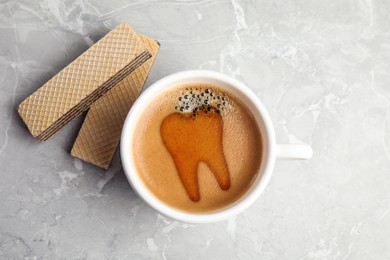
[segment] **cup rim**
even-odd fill
[[[243,83],[233,78],[218,72],[203,70],[188,70],[175,73],[162,78],[154,83],[143,92],[133,105],[125,120],[121,135],[120,152],[123,168],[128,181],[135,192],[148,204],[160,213],[171,218],[182,222],[191,223],[210,223],[224,220],[233,216],[237,215],[246,209],[256,201],[264,190],[270,180],[275,162],[275,135],[272,122],[266,109],[262,103],[252,91]],[[255,120],[263,122],[262,127],[264,132],[261,137],[267,142],[267,147],[263,148],[263,157],[256,182],[252,184],[250,190],[235,203],[216,211],[202,213],[186,212],[182,210],[174,208],[166,204],[153,195],[142,181],[133,162],[131,145],[134,134],[134,129],[138,121],[139,117],[150,102],[152,100],[163,92],[173,88],[184,81],[193,82],[201,82],[207,79],[222,82],[229,85],[232,89],[243,94],[253,105],[261,118]],[[251,109],[252,113],[255,112]]]

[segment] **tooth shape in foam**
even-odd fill
[[[200,201],[200,196],[198,178],[198,164],[202,162],[206,163],[213,173],[221,189],[226,191],[230,186],[230,178],[228,169],[223,150],[222,139],[223,127],[223,123],[221,115],[214,111],[209,112],[199,111],[195,114],[185,113],[174,113],[166,117],[161,124],[160,132],[164,144],[173,159],[180,178],[185,189],[191,200],[196,201]]]

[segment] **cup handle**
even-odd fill
[[[276,157],[277,159],[288,160],[292,160],[296,159],[301,160],[306,160],[311,158],[313,153],[312,149],[309,145],[305,144],[277,144],[276,147]]]

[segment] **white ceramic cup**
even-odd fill
[[[163,78],[153,84],[143,92],[134,104],[126,118],[122,132],[120,148],[121,157],[124,171],[129,182],[136,193],[153,208],[162,214],[174,219],[184,222],[191,223],[209,223],[223,220],[236,215],[242,212],[257,200],[269,182],[271,177],[276,159],[309,159],[312,155],[312,151],[311,147],[305,144],[276,144],[274,129],[272,122],[266,109],[256,95],[244,84],[235,79],[217,72],[197,70],[176,73]],[[136,134],[135,128],[143,111],[153,100],[164,92],[168,91],[182,84],[189,83],[198,83],[201,82],[214,84],[228,91],[241,100],[253,114],[262,135],[263,149],[263,156],[258,175],[252,185],[248,190],[239,200],[225,208],[213,212],[197,213],[186,212],[172,207],[161,201],[150,192],[141,179],[133,161],[133,156],[132,141]]]

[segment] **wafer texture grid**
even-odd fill
[[[59,130],[66,124],[86,110],[98,99],[106,93],[151,57],[144,43],[128,24],[121,24],[114,29],[67,66],[34,93],[22,102],[17,109],[19,113],[32,135],[40,140],[46,140]]]
[[[141,34],[140,37],[153,57],[147,61],[132,73],[120,82],[92,105],[88,112],[71,151],[72,155],[85,161],[89,162],[105,169],[109,167],[120,140],[121,132],[124,121],[132,105],[138,97],[148,76],[156,56],[159,49],[159,44],[155,40]]]

